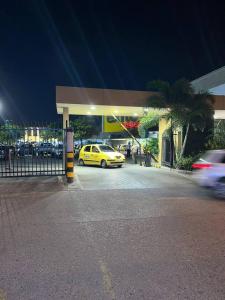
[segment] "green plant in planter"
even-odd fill
[[[159,152],[158,143],[158,138],[151,138],[145,141],[147,142],[145,144],[144,142],[143,149],[145,153],[149,152],[151,153],[155,156],[157,156]]]
[[[182,170],[192,170],[192,165],[194,161],[193,162],[193,157],[189,156],[187,157],[182,157],[178,159],[175,165],[176,168]]]
[[[176,169],[191,171],[192,169],[192,164],[195,162],[200,158],[201,154],[200,152],[198,155],[192,156],[181,157],[176,161],[175,165]]]

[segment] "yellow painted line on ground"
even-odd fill
[[[0,300],[7,300],[6,297],[6,295],[2,289],[0,289]]]
[[[104,288],[109,295],[112,300],[115,300],[116,298],[115,293],[112,286],[111,274],[107,267],[106,263],[100,260],[99,262],[100,266],[100,269],[102,273],[103,277],[103,284]]]

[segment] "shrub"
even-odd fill
[[[179,158],[175,164],[176,169],[185,170],[191,171],[192,169],[192,164],[199,158],[195,156],[194,157],[192,156],[186,156],[188,157],[183,157]]]
[[[158,138],[150,138],[148,141],[147,139],[144,145],[143,146],[145,154],[146,152],[150,152],[154,155],[157,156],[159,152],[158,143]]]

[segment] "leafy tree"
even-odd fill
[[[54,123],[50,123],[50,124],[44,127],[40,127],[39,130],[40,137],[46,142],[50,140],[55,139],[61,142],[63,141],[63,129],[57,128],[56,124]]]
[[[149,111],[147,115],[141,118],[139,122],[138,131],[139,134],[143,139],[146,135],[146,131],[151,128],[157,126],[159,123],[159,121],[163,114],[160,110],[154,109],[156,110],[153,110]]]
[[[210,138],[206,146],[207,146],[208,149],[225,149],[225,120],[215,120],[214,132],[213,133],[210,137]]]
[[[81,116],[72,121],[70,121],[70,126],[73,128],[74,132],[74,139],[76,140],[80,140],[81,144],[83,139],[91,138],[94,135],[98,133],[98,130],[95,118],[91,117]]]
[[[20,139],[24,137],[25,132],[24,128],[22,128],[11,121],[6,121],[5,123],[0,125],[0,143],[3,144],[14,144]]]
[[[167,113],[163,116],[168,120],[171,120],[171,127],[172,133],[175,128],[180,127],[185,127],[186,129],[180,155],[182,157],[184,154],[190,127],[192,127],[196,130],[200,130],[202,131],[206,128],[208,120],[212,118],[214,113],[213,106],[213,97],[207,92],[201,92],[196,94],[193,89],[189,81],[184,79],[180,79],[173,84],[172,85],[167,82],[158,80],[149,83],[147,88],[152,89],[150,90],[159,92],[150,97],[148,102],[149,106],[160,109],[167,109]]]

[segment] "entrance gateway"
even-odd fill
[[[63,115],[63,128],[66,128],[66,124],[69,124],[69,115],[85,115],[112,116],[116,117],[123,116],[129,116],[142,117],[146,112],[155,109],[147,107],[148,98],[157,92],[143,91],[120,90],[91,88],[56,86],[56,103],[57,113]],[[166,153],[162,153],[165,151],[165,143],[164,132],[168,125],[163,118],[159,123],[159,163],[165,163]],[[216,95],[214,92],[214,99],[215,101],[214,105],[215,113],[214,118],[225,119],[225,95]],[[223,74],[225,75],[225,69]],[[225,76],[224,80],[225,83]]]
[[[135,91],[123,90],[101,89],[72,87],[56,86],[56,105],[58,114],[63,114],[63,129],[61,126],[53,128],[46,126],[17,126],[13,127],[9,124],[0,126],[0,177],[39,176],[65,175],[65,130],[69,122],[69,115],[81,115],[120,116],[129,116],[141,117],[152,108],[147,108],[147,99],[156,93],[145,91]],[[196,91],[209,90],[214,96],[215,119],[225,119],[225,66],[193,81],[192,85]],[[163,135],[166,127],[165,119],[159,122],[159,163],[163,163],[166,158],[165,148],[166,141]],[[69,166],[73,162],[68,162],[67,171]]]
[[[74,87],[56,86],[56,103],[57,113],[63,115],[63,128],[66,128],[66,124],[69,124],[69,115],[106,116],[112,116],[116,119],[119,117],[141,117],[154,108],[149,108],[147,103],[150,96],[157,94],[156,92],[144,91],[136,91],[122,90],[106,89],[90,88]],[[164,132],[159,130],[159,140],[161,140],[160,135]],[[161,153],[158,154],[161,158]],[[159,148],[161,152],[161,147],[159,147]]]

